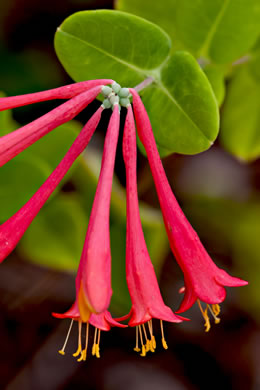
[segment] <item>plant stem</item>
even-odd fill
[[[156,80],[152,77],[149,77],[147,78],[142,82],[133,88],[137,91],[138,93],[139,91],[144,89],[154,82]]]

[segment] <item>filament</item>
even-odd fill
[[[162,344],[164,349],[168,349],[168,346],[165,339],[164,334],[163,326],[163,322],[164,321],[160,320],[160,324],[162,337]]]
[[[208,308],[208,305],[207,305],[205,310],[202,309],[201,303],[198,299],[197,302],[203,317],[205,321],[204,327],[205,325],[205,332],[208,332],[209,331],[211,326],[210,324],[210,320],[207,312]]]
[[[78,321],[78,347],[77,351],[72,355],[75,357],[76,357],[80,354],[82,349],[81,336],[82,322],[80,321]]]
[[[142,348],[140,356],[142,356],[142,357],[146,356],[146,350],[145,346],[143,342],[142,330],[140,325],[138,325],[140,336],[141,344],[141,348]]]
[[[65,348],[67,344],[71,331],[74,320],[75,319],[72,319],[70,324],[69,329],[67,333],[67,336],[66,336],[64,344],[61,350],[59,350],[59,352],[61,355],[65,355]]]
[[[81,355],[80,357],[77,361],[79,362],[83,360],[84,361],[86,360],[87,354],[88,341],[89,333],[89,324],[87,321],[86,326],[86,335],[85,346],[84,350],[81,351]]]
[[[136,345],[134,349],[134,351],[139,352],[140,352],[140,350],[138,340],[138,326],[136,326]]]

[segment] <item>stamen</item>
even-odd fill
[[[148,327],[150,332],[151,338],[150,344],[151,348],[151,351],[154,352],[156,348],[156,343],[155,336],[153,334],[152,320],[148,321]]]
[[[75,357],[76,357],[80,354],[82,349],[81,336],[82,322],[80,321],[78,321],[78,347],[77,351],[72,355]]]
[[[84,361],[86,360],[87,354],[88,341],[89,333],[89,324],[87,321],[86,326],[86,335],[85,346],[84,350],[81,351],[81,356],[77,361],[79,362],[83,360]]]
[[[99,347],[100,341],[101,331],[102,330],[98,329],[98,340],[96,346],[96,348],[95,353],[96,351],[96,357],[99,358],[100,358],[100,351]]]
[[[221,309],[220,310],[220,305],[218,304],[213,304],[212,307],[214,313],[217,317],[220,313]]]
[[[144,344],[143,341],[141,326],[139,324],[138,326],[140,335],[141,345],[141,352],[140,356],[144,357],[145,355],[146,357],[146,349]]]
[[[161,331],[162,337],[162,345],[164,349],[168,349],[168,346],[165,339],[164,334],[163,326],[163,322],[164,321],[160,320]]]
[[[205,325],[204,323],[205,328],[205,332],[207,332],[210,330],[211,324],[210,326],[210,321],[209,317],[207,313],[208,307],[208,305],[207,305],[205,310],[203,310],[201,304],[199,300],[197,300],[197,302],[203,317],[205,321]]]
[[[148,339],[146,331],[145,326],[146,325],[142,324],[143,330],[145,336],[146,342],[145,349],[146,347],[146,351],[147,353],[150,349],[150,341]]]
[[[220,323],[220,318],[217,317],[217,314],[216,316],[213,310],[210,305],[207,305],[209,310],[212,315],[214,319],[215,323],[216,324]]]
[[[72,319],[70,324],[69,329],[67,333],[67,335],[63,346],[61,350],[57,351],[62,355],[65,355],[65,348],[67,344],[70,334],[74,320]]]
[[[138,326],[136,326],[136,345],[134,349],[135,350],[133,351],[140,352],[140,350],[138,342]]]
[[[95,328],[94,339],[93,345],[92,348],[92,355],[95,356],[96,354],[96,342],[97,332],[97,328]]]

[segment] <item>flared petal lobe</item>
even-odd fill
[[[216,304],[222,302],[225,298],[226,294],[224,286],[242,286],[248,283],[240,279],[229,276],[224,270],[218,268],[214,263],[203,246],[197,234],[191,226],[181,209],[172,191],[166,176],[156,145],[148,115],[142,102],[139,96],[134,89],[130,89],[133,96],[133,100],[134,110],[138,134],[145,148],[156,188],[162,212],[167,233],[172,251],[184,274],[185,286],[185,295],[184,300],[178,312],[183,312],[192,306],[197,298],[209,304]]]
[[[131,316],[129,326],[135,326],[141,324],[155,318],[172,322],[180,322],[183,320],[174,314],[171,309],[164,304],[159,288],[155,272],[148,253],[141,224],[138,202],[136,167],[136,140],[134,119],[131,106],[129,105],[125,124],[123,142],[123,154],[126,170],[127,211],[126,259],[126,270],[128,287],[132,302]]]
[[[0,167],[16,156],[18,154],[45,135],[62,124],[72,119],[90,103],[94,100],[101,90],[102,86],[97,86],[72,98],[68,101],[57,107],[48,113],[28,124],[0,138]]]
[[[78,271],[76,281],[78,304],[81,316],[84,317],[83,311],[87,311],[87,307],[90,312],[99,313],[103,312],[108,308],[112,294],[111,281],[111,253],[110,244],[109,221],[111,192],[115,160],[119,131],[119,120],[120,118],[118,105],[115,105],[109,124],[106,135],[99,179],[89,221],[86,237]]]
[[[0,226],[0,262],[4,260],[15,247],[30,224],[36,216],[44,204],[58,185],[76,159],[82,152],[84,150],[93,134],[99,122],[103,108],[101,106],[82,129],[82,130],[64,157],[59,164],[48,178],[38,190],[26,204],[9,219],[5,223]]]

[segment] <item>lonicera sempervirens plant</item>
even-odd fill
[[[205,319],[206,331],[210,328],[208,310],[218,323],[219,305],[225,298],[225,286],[241,286],[248,283],[240,279],[232,277],[214,264],[180,208],[173,194],[164,171],[159,155],[148,116],[141,99],[135,89],[123,88],[112,80],[103,79],[83,82],[44,92],[0,99],[0,110],[7,109],[50,99],[69,99],[68,101],[31,123],[11,133],[0,138],[0,165],[4,164],[40,138],[61,124],[73,118],[102,92],[105,100],[84,127],[64,157],[49,177],[27,203],[0,227],[0,261],[4,260],[15,247],[28,227],[76,159],[86,147],[99,122],[103,109],[109,108],[113,110],[106,135],[100,173],[85,240],[76,278],[76,299],[71,308],[64,314],[52,313],[57,318],[71,318],[71,324],[63,347],[59,352],[63,355],[73,322],[78,321],[78,348],[74,355],[80,361],[86,359],[88,345],[89,323],[95,327],[94,340],[92,354],[99,357],[100,332],[110,330],[111,326],[125,326],[114,320],[108,310],[112,293],[111,284],[111,258],[109,224],[110,202],[116,150],[118,140],[121,106],[128,107],[124,130],[123,143],[123,153],[126,170],[127,218],[126,253],[126,277],[132,304],[131,312],[120,320],[130,317],[129,326],[136,326],[136,351],[141,351],[141,356],[145,356],[146,352],[155,350],[156,344],[152,324],[152,318],[160,319],[163,347],[167,348],[163,330],[162,320],[178,323],[185,319],[173,313],[171,309],[164,304],[146,245],[141,224],[138,202],[136,170],[136,146],[135,121],[139,136],[145,148],[157,191],[167,233],[172,251],[184,274],[185,287],[181,291],[186,293],[178,312],[186,311],[197,301]],[[81,336],[83,322],[86,326],[86,347],[82,348]],[[133,96],[134,115],[129,99]],[[200,301],[207,303],[204,310]],[[139,337],[141,345],[139,349]]]

